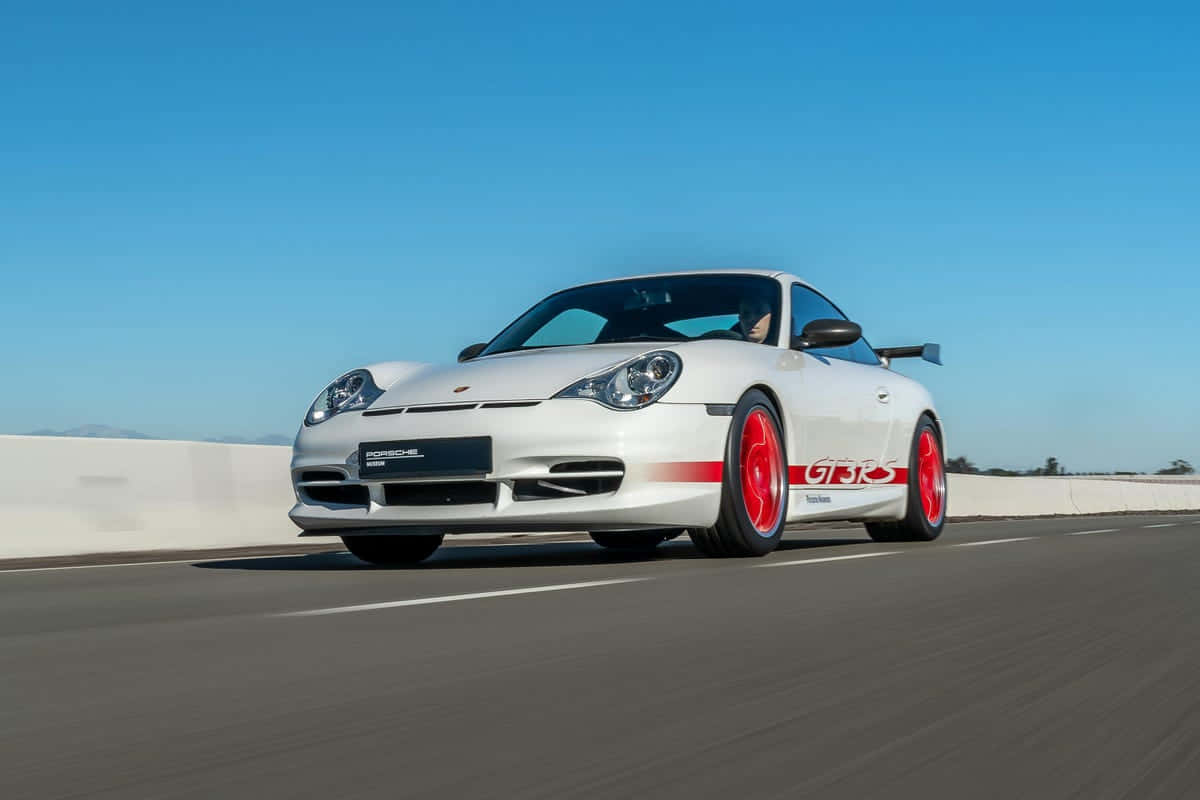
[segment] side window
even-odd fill
[[[792,314],[792,336],[798,336],[807,323],[815,319],[845,319],[847,318],[822,296],[814,291],[798,284],[793,284],[791,292]],[[865,339],[861,338],[856,342],[844,347],[814,349],[806,351],[814,354],[872,365],[879,365],[879,360]]]
[[[547,322],[524,343],[526,347],[544,346],[548,344],[562,345],[569,344],[589,344],[594,342],[605,323],[605,319],[597,314],[578,308],[572,308],[564,311]]]

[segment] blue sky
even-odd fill
[[[1162,7],[1119,16],[1096,6],[1067,14],[1007,3],[1008,15],[959,15],[960,4],[856,4],[852,14],[830,17],[796,3],[527,3],[101,5],[48,3],[6,8],[0,39],[0,328],[6,391],[0,395],[0,432],[96,422],[176,438],[292,432],[316,391],[345,368],[386,359],[449,360],[465,344],[486,338],[541,295],[578,281],[659,269],[772,265],[807,276],[861,322],[874,345],[941,341],[947,366],[903,365],[933,390],[949,426],[949,451],[988,465],[1031,466],[1054,454],[1070,469],[1152,469],[1180,456],[1200,463],[1197,301],[1200,294],[1200,16]]]

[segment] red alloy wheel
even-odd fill
[[[740,446],[741,487],[744,505],[751,522],[760,534],[770,534],[777,526],[782,509],[783,475],[783,457],[781,444],[774,425],[767,413],[762,408],[755,408],[749,414],[743,427]]]
[[[941,520],[944,513],[946,490],[945,473],[938,442],[932,430],[926,429],[921,432],[918,450],[918,485],[923,512],[931,525],[937,525]]]

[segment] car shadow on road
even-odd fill
[[[631,553],[607,550],[590,542],[529,543],[525,544],[453,545],[445,546],[424,562],[412,566],[380,567],[364,563],[346,551],[340,550],[318,553],[200,561],[191,565],[198,568],[255,571],[274,571],[433,570],[580,566],[704,559],[686,538],[665,543],[649,554]],[[846,548],[872,543],[870,539],[858,537],[839,539],[784,539],[776,552],[834,548]]]

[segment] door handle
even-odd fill
[[[876,389],[876,397],[879,403],[888,403],[890,399],[890,391],[885,387],[880,387]]]

